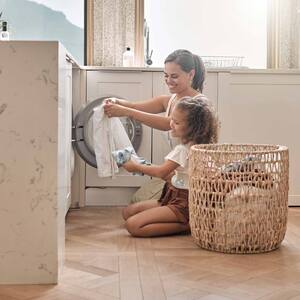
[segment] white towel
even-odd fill
[[[93,136],[94,148],[97,164],[97,172],[99,177],[114,177],[119,171],[118,167],[112,156],[112,151],[123,149],[127,147],[133,147],[128,136],[126,131],[119,118],[115,117],[109,119],[105,113],[104,114],[103,104],[99,106],[94,108],[93,121]]]

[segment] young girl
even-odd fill
[[[138,164],[130,160],[122,166],[129,172],[141,172],[150,176],[162,178],[166,181],[160,200],[150,200],[132,204],[123,209],[123,216],[126,221],[125,225],[130,234],[137,237],[149,237],[173,234],[188,231],[189,227],[188,194],[188,155],[191,145],[211,143],[217,141],[217,120],[210,102],[204,97],[201,96],[196,98],[186,97],[179,101],[172,112],[170,124],[172,136],[180,139],[181,143],[176,146],[165,158],[165,162],[161,165],[150,165],[150,166]]]

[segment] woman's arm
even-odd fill
[[[157,115],[157,113],[164,112],[166,109],[170,96],[159,96],[152,99],[144,101],[138,102],[132,102],[125,100],[119,99],[115,99],[114,98],[115,102],[107,102],[104,106],[104,110],[106,114],[110,117],[119,117],[126,116],[134,119],[146,125],[156,129],[163,130],[170,130],[170,118],[165,116]]]
[[[127,116],[136,120],[148,126],[159,130],[166,131],[170,130],[170,117],[167,117],[156,114],[153,114],[132,109],[129,109],[127,113],[128,113]]]
[[[154,97],[154,98],[142,101],[130,101],[122,99],[115,98],[115,104],[118,104],[122,106],[138,110],[145,112],[156,114],[156,113],[160,113],[166,111],[167,106],[170,99],[170,95],[162,95],[160,96]]]
[[[129,161],[122,165],[128,172],[138,172],[143,173],[147,175],[164,179],[169,178],[169,175],[175,171],[175,169],[180,165],[175,162],[170,160],[166,160],[162,165],[145,165],[136,163],[131,160],[129,160]]]

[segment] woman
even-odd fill
[[[176,103],[182,98],[187,96],[192,97],[198,96],[202,93],[205,76],[205,67],[200,57],[187,50],[180,49],[175,51],[168,56],[164,62],[165,68],[164,66],[165,81],[172,95],[161,95],[145,101],[132,102],[121,99],[112,99],[107,101],[104,107],[104,110],[108,117],[119,117],[126,116],[134,119],[150,127],[164,131],[170,131],[170,115]],[[172,140],[171,149],[179,142]],[[165,116],[157,115],[157,113],[166,112]]]
[[[108,117],[120,117],[124,116],[132,118],[150,127],[163,131],[167,131],[166,139],[171,151],[180,142],[178,138],[174,137],[169,134],[170,126],[170,116],[176,104],[184,97],[199,97],[204,98],[208,101],[202,93],[205,76],[205,67],[200,57],[187,50],[179,49],[170,54],[165,60],[164,65],[164,75],[165,81],[170,91],[171,95],[161,95],[148,100],[135,102],[128,101],[121,99],[109,99],[104,106],[104,110]],[[152,180],[150,184],[148,183],[141,187],[133,197],[134,202],[147,199],[155,198],[161,194],[163,183],[159,180]],[[165,112],[164,116],[157,114]],[[163,178],[166,180],[169,178]]]

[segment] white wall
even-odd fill
[[[222,55],[245,56],[244,65],[253,68],[266,68],[267,42],[267,0],[159,0],[145,0],[145,17],[150,28],[150,49],[153,49],[153,66],[162,66],[165,58],[169,53],[176,49],[182,48],[187,49],[202,56]]]

